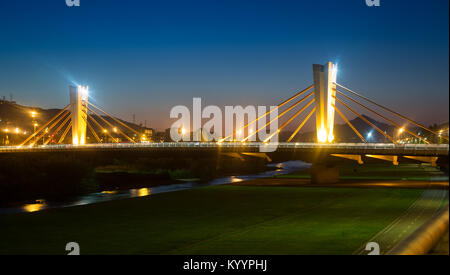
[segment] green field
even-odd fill
[[[80,244],[81,254],[350,254],[403,213],[421,194],[423,190],[400,189],[301,188],[297,187],[250,187],[225,185],[154,195],[146,197],[61,209],[46,210],[41,212],[7,215],[0,216],[0,254],[64,254],[66,242],[75,241]]]
[[[397,166],[390,164],[376,164],[372,163],[363,165],[357,165],[359,164],[349,162],[339,166],[340,180],[398,180],[421,181],[428,181],[434,178],[441,178],[448,181],[448,176],[437,168],[427,164],[400,164]],[[275,177],[277,178],[289,178],[310,179],[310,169],[307,169],[286,175],[281,175]]]

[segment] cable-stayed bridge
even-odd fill
[[[390,161],[394,164],[398,164],[398,156],[435,165],[438,157],[448,157],[448,144],[432,144],[424,137],[409,127],[414,127],[448,141],[447,137],[357,92],[337,83],[337,66],[330,62],[324,65],[313,65],[313,83],[259,117],[241,127],[234,129],[233,133],[214,142],[148,143],[144,135],[89,101],[88,87],[79,86],[70,88],[70,103],[51,119],[44,124],[18,146],[0,147],[0,153],[23,152],[89,151],[140,150],[151,152],[209,152],[213,151],[226,154],[246,154],[271,158],[257,150],[269,144],[276,147],[276,152],[285,154],[292,153],[293,158],[297,154],[327,154],[336,157],[354,160],[361,164],[366,157]],[[412,136],[422,144],[403,144],[393,135],[380,128],[356,110],[365,110],[393,126],[401,134]],[[337,143],[334,130],[336,112],[362,142],[359,143]],[[370,143],[348,118],[348,114],[360,119],[389,141],[388,143]],[[310,143],[292,142],[309,120],[315,117],[316,142]],[[259,142],[250,141],[261,131],[265,131],[274,120],[283,121],[278,130]],[[275,136],[288,126],[295,124],[295,130],[286,142],[275,141]],[[97,143],[86,143],[88,130]],[[62,144],[67,135],[71,135],[71,144]],[[101,136],[108,136],[111,143],[106,144]],[[269,117],[276,109],[279,113],[275,118]],[[130,132],[138,139],[130,137]]]

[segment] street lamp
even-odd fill
[[[106,139],[106,135],[108,132],[108,130],[107,129],[103,129],[103,140],[108,141]]]
[[[35,111],[31,111],[30,114],[32,119],[33,129],[33,134],[37,133],[36,132],[36,128],[38,125],[36,120],[37,114],[37,112]]]
[[[399,129],[398,132],[398,139],[401,140],[402,136],[402,134],[405,130],[403,127]]]

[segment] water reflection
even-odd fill
[[[132,197],[140,197],[149,196],[151,192],[151,189],[149,188],[142,188],[138,189],[133,189],[129,190],[131,198]]]
[[[46,202],[38,201],[36,203],[32,204],[26,204],[22,207],[25,213],[26,212],[34,212],[42,210],[46,208],[47,206]]]
[[[299,161],[288,161],[288,162],[269,164],[268,167],[277,168],[277,169],[257,174],[250,175],[232,176],[214,179],[206,183],[198,182],[184,182],[177,184],[163,185],[150,188],[144,188],[125,190],[115,190],[111,191],[107,190],[101,192],[84,195],[73,200],[62,203],[52,203],[42,200],[32,204],[27,204],[21,207],[5,208],[0,208],[0,214],[26,212],[34,212],[51,208],[60,208],[78,206],[115,200],[130,198],[150,196],[150,194],[154,194],[178,191],[208,186],[219,185],[231,183],[236,183],[248,180],[269,177],[277,175],[288,174],[292,172],[310,168],[309,164]]]
[[[233,176],[231,176],[230,179],[232,183],[242,182],[243,180],[243,179]]]

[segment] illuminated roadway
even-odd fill
[[[41,145],[32,147],[26,146],[21,147],[15,146],[0,146],[0,153],[39,152],[78,151],[133,151],[178,152],[210,152],[215,151],[224,153],[229,152],[241,153],[250,152],[263,152],[259,149],[275,145],[256,142],[251,143],[231,142],[225,142],[221,143],[213,142],[166,142],[164,143],[114,143],[75,145],[64,144],[54,145]],[[404,144],[382,143],[338,143],[332,144],[310,143],[285,143],[281,142],[276,145],[276,152],[281,153],[316,153],[318,152],[326,154],[363,154],[424,156],[448,157],[449,148],[449,144]]]

